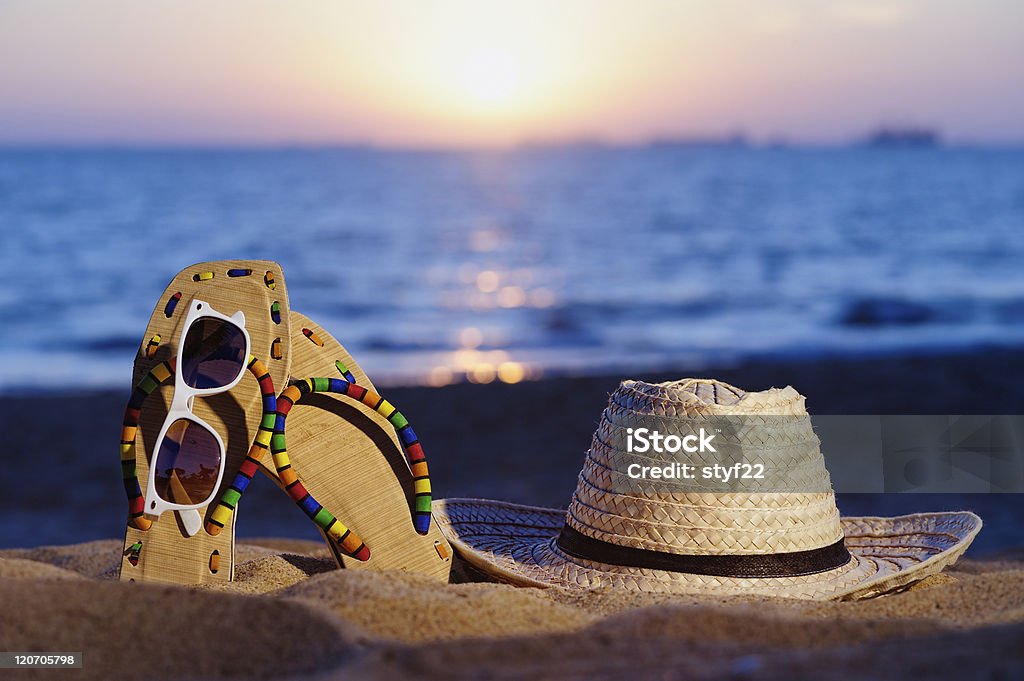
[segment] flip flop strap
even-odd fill
[[[175,375],[175,358],[171,358],[153,368],[135,387],[126,408],[123,424],[120,446],[122,475],[124,487],[128,500],[128,524],[140,530],[147,530],[152,526],[152,521],[144,517],[144,501],[137,474],[135,441],[143,402],[157,387]]]
[[[207,533],[217,535],[230,518],[239,501],[258,469],[260,460],[267,449],[271,447],[276,430],[275,425],[280,417],[278,412],[273,381],[262,362],[253,357],[250,368],[258,378],[263,398],[263,414],[257,435],[246,458],[232,483],[223,493],[206,524]],[[364,542],[343,523],[325,509],[309,494],[300,494],[300,489],[285,488],[301,509],[343,548],[347,554],[361,561],[368,560],[370,553]],[[278,474],[285,485],[285,477],[278,468]],[[274,452],[275,464],[280,454]]]
[[[264,452],[270,448],[278,474],[289,495],[303,512],[341,546],[343,551],[357,560],[366,560],[370,558],[370,549],[356,534],[306,492],[288,463],[288,454],[285,450],[284,431],[285,418],[278,410],[279,401],[273,395],[273,382],[263,365],[254,357],[258,364],[252,373],[262,372],[263,376],[257,376],[263,396],[263,417],[248,455],[231,483],[222,494],[205,527],[210,535],[217,535],[230,518],[257,471]],[[274,427],[280,422],[281,429]]]
[[[245,459],[230,486],[225,489],[205,525],[208,535],[216,536],[228,522],[242,495],[259,469],[259,463],[264,453],[268,450],[276,416],[276,392],[273,380],[265,364],[254,356],[250,355],[248,366],[251,373],[256,377],[260,387],[263,411],[258,431]]]
[[[287,415],[293,405],[301,395],[298,390],[290,386],[284,390],[278,398],[275,424],[271,440],[271,452],[278,478],[288,494],[304,513],[341,547],[346,554],[360,561],[369,560],[370,551],[361,538],[333,515],[308,492],[292,468],[286,445],[285,428]]]
[[[284,451],[285,420],[292,406],[309,393],[324,392],[342,395],[358,401],[374,410],[386,419],[395,429],[413,475],[415,499],[413,510],[413,521],[416,531],[421,534],[427,533],[430,527],[432,494],[428,468],[424,452],[416,434],[406,417],[389,402],[375,392],[353,382],[332,378],[310,378],[295,382],[280,394],[278,401],[278,421],[272,441],[272,452],[279,476],[283,479],[282,470],[287,471],[293,476],[286,456],[281,458],[275,448],[275,440],[280,444],[280,451]]]

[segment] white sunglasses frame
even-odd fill
[[[206,302],[194,298],[191,303],[184,321],[178,344],[174,389],[171,403],[153,450],[146,489],[144,514],[153,520],[166,511],[177,511],[189,536],[194,536],[201,527],[202,519],[198,509],[205,507],[214,499],[221,485],[226,465],[226,447],[219,433],[193,412],[194,398],[224,393],[235,387],[246,373],[246,367],[251,351],[251,341],[245,326],[245,316],[241,310],[230,317],[216,311]],[[166,501],[155,492],[156,462],[165,437],[171,425],[179,420],[188,420],[206,429],[212,433],[220,448],[219,469],[216,482],[208,498],[197,504],[179,504]],[[240,329],[245,340],[243,362],[238,374],[233,381],[222,387],[201,389],[193,388],[185,383],[182,371],[182,359],[185,341],[193,324],[201,318],[213,318],[233,324]]]

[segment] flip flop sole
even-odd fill
[[[242,310],[251,342],[251,353],[265,365],[277,392],[285,386],[290,370],[290,322],[286,284],[280,266],[270,261],[231,260],[196,264],[185,269],[173,279],[159,299],[144,336],[134,366],[133,387],[176,354],[183,321],[192,299],[202,299],[217,311],[229,315]],[[234,569],[234,525],[237,509],[215,537],[203,529],[188,537],[178,513],[166,512],[145,531],[128,524],[120,572],[121,581],[203,584],[231,581]],[[262,418],[261,391],[257,381],[248,370],[238,385],[229,392],[195,400],[194,413],[213,427],[223,438],[226,450],[226,465],[221,487],[208,508],[199,510],[206,521],[223,491],[232,483],[253,442]],[[173,375],[154,389],[141,405],[135,439],[135,475],[144,493],[156,440],[168,410],[173,391]]]
[[[419,534],[414,527],[413,512],[415,497],[413,477],[392,423],[371,408],[354,399],[332,393],[313,393],[305,396],[289,413],[286,427],[287,451],[295,472],[305,488],[321,505],[361,537],[372,553],[368,560],[361,561],[344,554],[335,542],[324,536],[340,566],[353,569],[399,569],[428,575],[447,583],[451,565],[451,548],[435,525],[431,524],[426,534]],[[299,313],[291,311],[292,376],[297,379],[314,378],[345,379],[344,370],[348,371],[357,384],[372,390],[372,382],[342,345],[321,327]]]

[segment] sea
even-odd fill
[[[334,333],[381,385],[483,382],[726,363],[761,356],[856,355],[1020,345],[1024,340],[1024,149],[759,148],[665,144],[630,148],[579,145],[492,151],[398,151],[361,148],[243,149],[0,149],[0,320],[0,394],[56,390],[106,388],[124,388],[147,321],[169,279],[190,263],[229,258],[271,259],[282,265],[294,307]]]
[[[361,148],[191,149],[0,149],[0,395],[17,396],[129,389],[133,361],[149,317],[169,279],[188,264],[228,258],[271,259],[282,265],[292,305],[338,337],[380,386],[515,382],[554,376],[646,372],[675,367],[723,366],[751,359],[963,351],[1024,345],[1024,148],[753,148],[736,145],[659,144],[633,147],[581,145],[466,151],[410,151]],[[992,523],[977,541],[986,553],[1024,544],[1017,495],[844,496],[839,501],[846,513],[892,513],[923,508],[977,508]],[[124,509],[103,502],[118,491],[115,470],[84,461],[65,504],[81,539],[115,536]],[[37,524],[34,491],[26,489],[1,502],[0,547],[68,542],[67,523]],[[258,533],[316,537],[286,500],[262,510]],[[519,499],[536,503],[565,503],[575,472],[566,468],[566,499]]]

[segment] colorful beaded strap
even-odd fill
[[[287,454],[284,429],[286,417],[298,394],[296,389],[292,395],[293,388],[289,387],[277,398],[277,409],[271,443],[271,452],[278,476],[290,497],[304,513],[338,544],[346,554],[360,561],[367,561],[370,557],[370,551],[360,537],[341,522],[318,502],[305,488],[292,468]]]
[[[142,403],[158,386],[175,375],[175,357],[154,367],[136,386],[127,405],[124,418],[120,446],[122,475],[124,487],[128,500],[129,512],[128,521],[130,525],[140,530],[149,530],[153,522],[144,517],[144,500],[137,476],[135,443]]]
[[[416,505],[414,509],[414,528],[421,533],[427,533],[430,523],[431,489],[426,461],[416,435],[406,418],[382,397],[354,383],[354,376],[338,361],[339,370],[349,381],[321,378],[300,381],[289,387],[277,398],[270,447],[278,477],[297,506],[342,548],[346,554],[360,561],[368,560],[371,552],[360,537],[320,504],[304,486],[292,468],[287,451],[285,430],[287,416],[293,406],[306,394],[313,392],[332,392],[357,399],[383,415],[396,428],[414,476],[414,490],[416,494]],[[235,481],[225,493],[206,526],[208,533],[217,534],[226,522],[256,470],[259,459],[266,447],[268,422],[266,410],[257,439]],[[268,404],[265,398],[265,410]]]
[[[264,412],[257,435],[247,456],[233,482],[225,491],[206,524],[207,533],[217,535],[229,519],[239,501],[258,469],[259,461],[268,446],[274,447],[275,439],[280,435],[282,450],[272,449],[275,465],[282,454],[287,460],[287,454],[283,449],[283,433],[284,417],[277,410],[277,401],[273,394],[273,386],[268,374],[268,386],[261,380]],[[304,513],[336,541],[345,553],[358,560],[365,561],[370,558],[370,551],[361,538],[322,506],[304,489],[289,465],[284,468],[278,467],[278,474],[290,496]]]
[[[285,423],[292,406],[308,394],[318,392],[336,393],[357,400],[374,410],[390,422],[396,430],[412,472],[414,480],[415,504],[413,510],[413,520],[416,531],[421,534],[427,534],[430,525],[432,493],[426,459],[417,436],[405,416],[390,403],[378,394],[353,382],[332,378],[312,378],[295,382],[281,393],[277,402],[277,420],[271,443],[271,450],[278,475],[295,501],[303,506],[303,498],[308,494],[291,469],[285,443]]]
[[[260,460],[269,447],[270,440],[276,415],[276,392],[273,380],[264,364],[254,356],[250,356],[249,368],[259,382],[263,412],[258,431],[245,459],[230,486],[225,489],[205,525],[206,532],[213,536],[217,536],[230,518],[240,498],[257,472]]]
[[[129,524],[140,530],[149,530],[153,522],[144,517],[144,501],[137,475],[135,441],[143,402],[156,388],[175,376],[175,357],[155,367],[140,381],[133,392],[125,412],[121,440],[121,461],[123,481],[129,504]],[[254,356],[250,354],[247,367],[259,382],[263,403],[263,416],[258,434],[240,471],[232,485],[222,495],[214,514],[215,519],[224,506],[233,509],[239,495],[239,485],[244,490],[256,469],[254,464],[250,469],[249,465],[255,455],[256,463],[262,452],[266,450],[275,416],[275,391],[272,379],[265,365]],[[216,534],[223,525],[222,521],[219,526],[212,525],[216,530],[210,534]],[[211,530],[211,523],[207,522],[207,531]],[[249,473],[246,477],[243,472]]]

